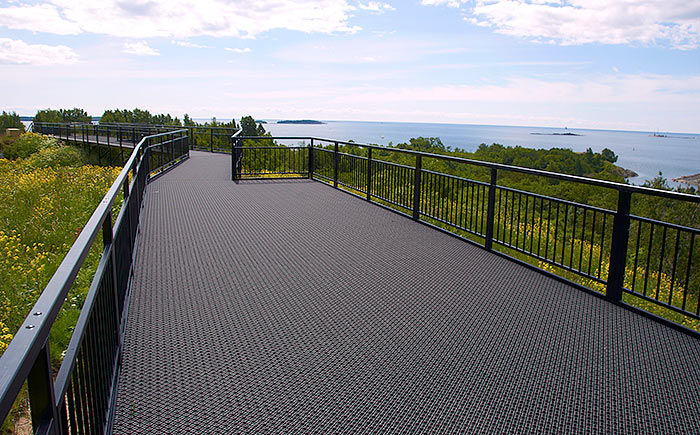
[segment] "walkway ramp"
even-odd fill
[[[387,210],[317,182],[304,180],[230,181],[230,157],[192,151],[190,159],[151,183],[146,196],[119,383],[114,433],[223,433],[310,433],[657,434],[700,434],[700,341],[685,334]]]

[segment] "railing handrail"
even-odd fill
[[[223,134],[235,130],[239,130],[239,126],[233,127],[224,127],[200,125],[180,125],[154,124],[126,123],[112,123],[114,122],[104,123],[70,122],[71,123],[61,122],[36,122],[35,125],[69,126],[73,127],[86,126],[117,127],[140,128],[152,129],[157,128],[164,128],[171,129],[174,131],[184,129],[199,129],[226,130]]]
[[[146,136],[140,140],[133,150],[131,155],[81,231],[41,294],[0,359],[0,421],[4,421],[12,406],[37,357],[48,339],[51,328],[80,269],[103,225],[104,220],[111,214],[113,205],[129,175],[139,155],[144,155],[146,149],[144,145],[147,141],[157,137],[181,132],[186,133],[186,128],[181,130]]]
[[[433,158],[468,164],[493,169],[515,172],[567,181],[580,183],[622,191],[636,193],[700,203],[700,195],[694,195],[620,183],[616,182],[541,170],[482,161],[447,155],[395,148],[315,137],[279,136],[238,136],[242,140],[270,139],[275,140],[310,140],[362,147],[378,150],[401,153],[428,158]]]
[[[186,129],[195,129],[200,128],[204,129],[227,130],[229,131],[234,130],[239,130],[239,126],[233,127],[207,126],[205,125],[180,125],[154,124],[128,123],[107,122],[109,123],[99,123],[94,125],[111,126],[117,126],[140,127],[169,128]]]

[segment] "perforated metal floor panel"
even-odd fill
[[[595,434],[700,434],[700,341],[354,197],[313,181],[230,182],[230,157],[194,152],[189,160],[150,185],[146,200],[118,394],[114,433],[120,434],[347,433]]]

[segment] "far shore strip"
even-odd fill
[[[671,179],[675,182],[687,184],[693,186],[699,187],[700,189],[700,173],[692,175],[684,176]]]

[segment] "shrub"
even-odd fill
[[[62,166],[78,166],[82,165],[84,158],[83,153],[77,148],[69,146],[57,146],[43,149],[33,154],[27,159],[27,163],[31,166],[37,168],[42,168]]]
[[[34,133],[25,133],[18,138],[9,140],[5,139],[2,144],[4,157],[12,160],[20,158],[27,158],[33,154],[41,150],[53,147],[60,147],[59,142],[55,139],[44,136]]]

